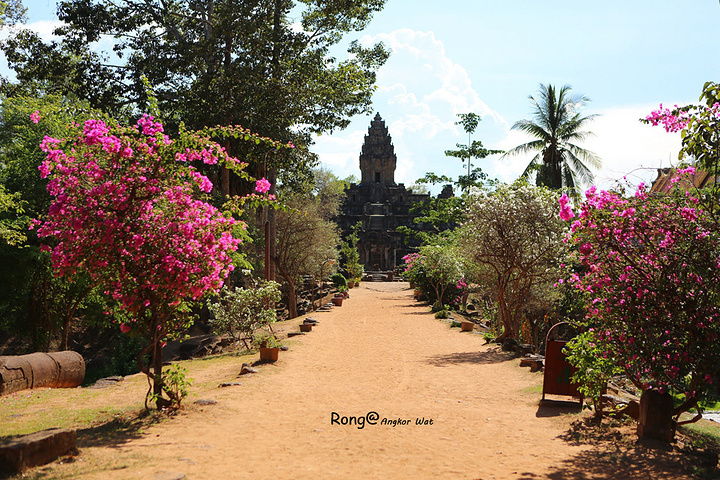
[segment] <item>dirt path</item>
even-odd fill
[[[445,479],[566,478],[614,478],[606,475],[586,476],[589,447],[573,445],[561,438],[576,417],[557,410],[539,408],[541,376],[518,367],[518,363],[490,346],[484,346],[481,336],[459,332],[427,313],[427,308],[413,301],[411,292],[404,283],[363,283],[341,307],[312,316],[321,322],[312,332],[296,339],[275,365],[263,365],[259,374],[235,380],[239,364],[220,368],[213,381],[240,381],[242,386],[206,389],[200,398],[215,399],[218,404],[192,408],[178,417],[153,426],[137,437],[114,445],[85,448],[79,458],[103,464],[102,471],[86,473],[79,478],[210,479],[328,479],[441,478]],[[357,417],[371,418],[377,413],[376,424],[357,425]],[[382,424],[384,420],[402,420],[402,424]],[[297,321],[283,328],[296,330]]]

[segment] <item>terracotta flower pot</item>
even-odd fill
[[[332,303],[336,306],[342,306],[342,304],[344,297],[340,296],[341,297],[334,297],[331,299]]]
[[[259,351],[260,353],[260,360],[264,362],[276,362],[278,359],[280,349],[277,347],[272,348],[268,347],[260,347]]]
[[[300,329],[300,332],[308,332],[312,331],[312,324],[301,324],[299,325]]]
[[[473,331],[475,327],[475,323],[466,321],[465,321],[461,323],[461,331]]]

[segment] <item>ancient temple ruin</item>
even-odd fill
[[[343,206],[339,224],[344,234],[349,233],[353,225],[359,222],[363,223],[359,235],[358,250],[366,271],[391,271],[403,264],[402,257],[416,249],[411,245],[405,245],[403,235],[397,232],[397,226],[407,226],[414,229],[423,228],[412,221],[416,217],[410,213],[410,208],[413,204],[429,199],[429,194],[415,194],[405,188],[404,184],[396,184],[394,177],[397,159],[388,129],[378,112],[371,122],[359,158],[361,174],[361,184],[353,184],[346,189],[346,200]]]

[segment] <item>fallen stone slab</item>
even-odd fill
[[[520,367],[529,366],[531,371],[532,372],[536,372],[543,368],[544,364],[544,357],[540,355],[529,354],[524,357],[520,360]]]
[[[608,414],[617,417],[628,416],[637,420],[640,414],[640,406],[639,402],[635,400],[630,400],[607,393],[600,396],[600,401],[604,408],[609,408]]]
[[[118,386],[124,381],[124,377],[120,376],[110,376],[112,377],[107,377],[97,380],[94,384],[87,388],[93,389],[97,389],[104,388],[112,386]]]
[[[259,370],[246,363],[243,363],[241,367],[241,372],[240,370],[239,376],[242,375],[259,373]]]
[[[48,463],[64,455],[77,453],[76,444],[76,431],[71,429],[64,429],[54,428],[15,438],[0,446],[0,473],[7,474],[21,473],[30,468]]]

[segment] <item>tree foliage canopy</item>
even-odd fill
[[[469,260],[481,267],[484,273],[478,282],[487,284],[496,297],[501,321],[504,327],[503,337],[514,338],[519,332],[522,308],[533,292],[542,285],[554,282],[558,277],[558,264],[564,253],[563,233],[566,227],[557,215],[557,203],[554,193],[543,187],[533,187],[520,182],[512,185],[502,185],[492,192],[479,194],[469,200],[467,220],[460,232],[460,246]]]
[[[526,177],[536,172],[536,184],[555,189],[567,188],[573,189],[583,183],[592,183],[593,175],[589,167],[598,168],[601,160],[593,153],[577,145],[592,134],[583,130],[596,115],[581,116],[578,110],[583,104],[589,101],[588,97],[570,94],[571,88],[567,85],[557,89],[552,85],[540,85],[537,98],[530,96],[533,107],[533,120],[520,120],[513,125],[512,129],[521,131],[536,139],[509,150],[505,155],[512,155],[537,152],[521,176]]]

